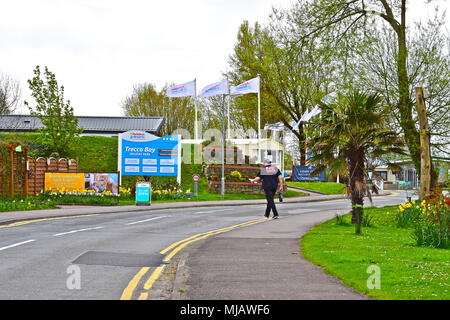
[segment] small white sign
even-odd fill
[[[174,167],[160,167],[160,173],[174,173]]]
[[[175,159],[160,159],[160,165],[175,165]]]
[[[142,162],[143,165],[157,165],[157,159],[143,159]]]
[[[131,158],[125,158],[125,164],[128,165],[139,165],[139,159]]]
[[[157,171],[157,167],[150,167],[144,166],[143,168],[142,166],[142,171],[148,173],[156,173]]]

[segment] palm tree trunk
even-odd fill
[[[349,178],[349,183],[351,192],[352,214],[352,223],[356,225],[357,234],[360,227],[362,214],[363,210],[364,184],[364,154],[362,149],[353,148],[352,152],[349,153],[350,155],[347,161],[348,170]],[[360,211],[355,209],[361,207]]]

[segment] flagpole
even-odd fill
[[[196,79],[194,79],[194,83],[195,93],[194,97],[195,113],[195,119],[194,130],[195,130],[194,137],[196,141],[198,138],[198,118],[197,113],[198,107],[197,103],[198,100],[196,94]]]
[[[222,199],[224,198],[225,188],[225,181],[224,164],[225,156],[224,158],[225,148],[225,94],[223,94],[222,99],[222,169],[221,188],[221,195]]]
[[[229,95],[228,103],[227,118],[228,123],[227,128],[228,126],[227,131],[227,138],[230,139],[230,109],[231,99],[231,95]]]
[[[259,81],[258,92],[258,156],[257,158],[259,163],[261,163],[261,152],[260,148],[261,138],[261,131],[260,126],[261,128],[260,121],[261,123],[260,114],[260,85],[261,87],[260,80],[260,75],[258,74]]]

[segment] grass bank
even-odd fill
[[[450,250],[416,246],[411,234],[413,229],[408,228],[404,229],[395,227],[396,206],[380,208],[366,208],[365,212],[372,216],[371,227],[364,227],[362,235],[355,235],[354,226],[350,224],[350,215],[345,215],[339,224],[336,218],[316,226],[301,239],[301,250],[306,259],[317,265],[323,267],[325,272],[342,280],[344,284],[351,287],[364,294],[376,299],[403,300],[450,300]],[[380,275],[380,289],[368,289],[368,279],[374,273],[367,271],[370,266],[379,267]]]
[[[297,187],[302,189],[314,191],[323,193],[328,195],[339,194],[345,194],[346,192],[346,185],[344,184],[332,182],[302,182],[292,181],[288,181],[286,182],[288,186]]]

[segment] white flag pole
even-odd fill
[[[261,149],[260,151],[261,136],[260,121],[261,123],[260,114],[260,88],[261,84],[260,79],[260,75],[258,74],[259,83],[258,90],[258,155],[257,160],[258,158],[259,163],[261,163]]]
[[[194,79],[194,84],[195,92],[194,96],[195,112],[195,119],[194,130],[195,130],[194,137],[196,141],[198,138],[198,117],[197,113],[198,107],[198,101],[196,91],[196,79]]]
[[[231,129],[230,122],[230,109],[231,99],[231,95],[228,95],[229,99],[228,100],[227,119],[228,123],[227,124],[227,139],[230,139],[230,127]]]

